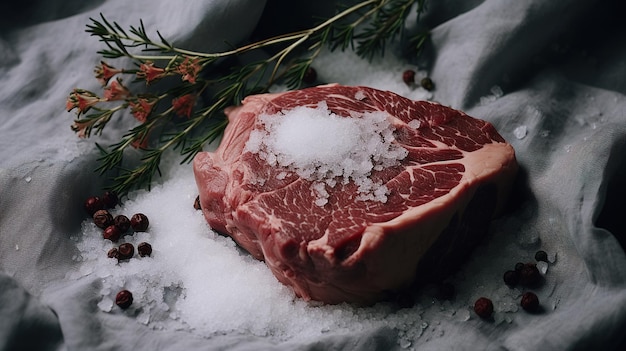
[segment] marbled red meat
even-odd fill
[[[259,260],[264,260],[279,281],[291,287],[299,297],[328,303],[351,302],[367,304],[387,298],[412,286],[416,281],[447,272],[451,262],[463,257],[485,231],[492,216],[502,210],[517,171],[514,149],[498,133],[490,123],[471,117],[462,112],[431,102],[410,100],[390,92],[370,88],[328,85],[283,93],[248,96],[240,106],[227,109],[229,122],[219,147],[213,152],[200,152],[193,161],[203,215],[214,230],[230,236],[242,247]],[[315,205],[315,196],[311,191],[312,182],[292,172],[285,176],[284,169],[270,165],[254,153],[247,150],[246,145],[252,131],[261,127],[258,121],[260,114],[273,114],[300,106],[316,107],[323,100],[334,114],[348,118],[367,112],[384,111],[394,128],[395,143],[408,150],[408,155],[393,166],[372,172],[370,177],[387,186],[388,194],[386,202],[356,200],[358,190],[356,184],[339,182],[334,187],[326,186],[329,201],[323,206]]]

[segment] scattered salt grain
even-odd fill
[[[518,126],[518,127],[514,129],[514,136],[518,139],[523,139],[527,134],[527,127],[524,125],[520,126]]]
[[[491,86],[490,92],[497,98],[499,98],[503,96],[504,94],[500,86],[496,85],[492,87]]]
[[[501,312],[517,312],[519,308],[518,307],[519,305],[515,302],[511,300],[502,300],[497,302],[497,310]]]
[[[554,264],[555,263],[557,258],[557,254],[555,250],[554,252],[549,252],[548,255],[548,261],[550,264]]]
[[[145,312],[141,312],[136,318],[136,319],[139,323],[147,325],[149,323],[150,319],[150,314]]]
[[[399,346],[404,349],[405,349],[409,348],[412,344],[413,343],[409,340],[404,338],[401,338],[399,342]]]
[[[504,95],[503,91],[498,85],[491,87],[490,92],[491,94],[484,96],[480,98],[480,104],[482,105],[486,105],[490,103],[495,101]]]
[[[259,127],[252,131],[246,145],[246,150],[255,154],[272,166],[285,168],[285,172],[295,172],[301,177],[315,182],[312,190],[317,196],[317,206],[323,206],[328,196],[323,184],[332,187],[339,178],[345,184],[352,180],[359,188],[359,200],[369,200],[385,202],[387,190],[381,183],[373,183],[369,177],[371,173],[395,165],[408,154],[407,150],[394,143],[393,126],[387,119],[387,114],[383,112],[368,112],[348,118],[339,116],[329,110],[326,103],[322,101],[317,108],[299,107],[273,115],[259,115]]]
[[[366,96],[365,95],[363,91],[361,90],[360,90],[356,92],[354,97],[355,99],[360,101],[364,99],[365,99]]]
[[[543,261],[539,261],[541,262],[537,262],[537,264],[536,264],[539,271],[542,275],[545,275],[547,273],[548,269],[548,263]]]
[[[104,312],[109,312],[112,310],[114,303],[114,301],[108,297],[104,296],[102,299],[97,305],[100,310]]]
[[[528,228],[522,231],[521,231],[519,237],[518,235],[517,241],[519,246],[526,249],[530,249],[535,247],[539,244],[540,240],[540,236],[536,229],[532,228]]]
[[[551,304],[552,308],[552,310],[556,310],[559,305],[560,302],[560,298],[556,298],[554,299],[553,299]]]
[[[27,183],[30,183],[32,181],[32,177],[28,176],[24,179]]]
[[[408,123],[408,126],[414,129],[419,129],[421,126],[421,121],[416,119],[412,120]]]

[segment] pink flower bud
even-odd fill
[[[92,92],[86,90],[80,89],[74,89],[68,97],[66,104],[66,108],[68,112],[76,108],[78,109],[78,114],[87,112],[90,108],[102,100],[102,99]]]
[[[152,111],[152,109],[156,102],[156,100],[151,101],[146,98],[137,98],[129,101],[129,105],[131,109],[131,112],[133,115],[139,122],[144,123]]]
[[[180,116],[186,116],[188,119],[191,115],[196,101],[197,96],[194,94],[187,94],[177,98],[174,98],[172,102],[172,106],[176,114]]]
[[[114,81],[108,86],[104,88],[104,98],[108,101],[123,100],[130,95],[130,91],[122,84],[119,78]]]
[[[147,85],[154,81],[163,78],[167,72],[163,68],[155,67],[153,62],[148,61],[148,62],[141,64],[138,72],[137,73],[137,79],[144,79]]]
[[[194,84],[199,73],[201,69],[201,67],[199,63],[199,59],[196,57],[192,58],[186,57],[178,66],[176,70],[177,73],[181,74],[183,81],[187,81],[192,84]]]
[[[98,80],[102,85],[102,86],[106,86],[111,78],[117,74],[122,72],[122,70],[116,69],[114,67],[110,66],[103,61],[101,61],[100,65],[96,66],[94,71],[95,75]]]

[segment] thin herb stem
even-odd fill
[[[131,114],[142,123],[129,130],[118,143],[105,147],[96,144],[102,153],[97,171],[104,173],[117,168],[120,172],[114,179],[111,188],[124,195],[133,189],[150,186],[154,174],[159,173],[159,164],[165,150],[179,148],[185,162],[189,161],[209,142],[220,136],[228,122],[221,111],[229,105],[238,104],[248,94],[269,91],[270,87],[282,81],[291,89],[299,88],[305,74],[324,47],[335,49],[355,48],[358,55],[371,58],[375,54],[384,52],[385,43],[402,31],[410,8],[417,3],[418,20],[426,5],[426,0],[365,0],[339,11],[329,18],[309,28],[264,39],[229,50],[209,53],[184,49],[174,46],[157,31],[158,40],[152,40],[147,33],[143,22],[127,31],[115,22],[109,22],[102,13],[99,20],[92,19],[86,31],[103,42],[106,48],[98,52],[106,59],[129,58],[134,61],[135,68],[115,70],[103,62],[98,78],[105,83],[117,73],[133,75],[151,85],[163,78],[179,75],[183,83],[158,94],[133,94],[126,90],[121,90],[126,101],[115,107],[108,109],[92,106],[107,100],[85,90],[77,89],[68,98],[68,111],[77,107],[79,117],[93,107],[95,112],[78,119],[72,127],[80,136],[89,137],[93,127],[99,135],[114,114],[130,107]],[[248,64],[231,66],[231,73],[217,78],[201,74],[206,68],[215,73],[218,64],[231,64],[234,60],[218,60],[272,47],[279,47],[268,59]],[[136,147],[144,154],[138,166],[129,169],[122,166],[125,151],[131,146]],[[427,33],[420,33],[412,40],[419,52],[427,37]],[[118,77],[116,89],[126,89]]]

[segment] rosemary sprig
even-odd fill
[[[71,128],[81,137],[100,135],[114,114],[129,110],[139,123],[123,135],[120,141],[107,147],[96,144],[102,154],[97,171],[103,174],[116,169],[110,188],[122,196],[132,190],[145,187],[150,188],[155,174],[160,174],[159,166],[164,153],[168,149],[178,150],[183,157],[182,163],[190,161],[204,146],[220,136],[227,124],[222,112],[225,107],[238,103],[249,94],[266,92],[275,84],[282,82],[291,90],[300,87],[313,62],[324,47],[334,50],[351,48],[363,57],[369,58],[383,53],[387,42],[402,34],[404,23],[414,4],[419,16],[424,11],[426,0],[366,0],[340,10],[333,16],[307,29],[266,39],[221,52],[208,53],[186,50],[173,45],[157,31],[158,40],[154,40],[147,34],[143,21],[125,31],[118,23],[108,21],[102,13],[99,19],[92,19],[85,30],[105,44],[105,48],[97,52],[105,59],[129,58],[133,63],[134,67],[118,69],[103,61],[96,68],[96,76],[105,88],[103,96],[81,89],[74,89],[68,97],[67,110],[77,109],[77,116]],[[229,74],[212,78],[206,71],[216,72],[215,68],[230,62],[227,58],[265,48],[273,48],[273,53],[268,59],[243,65],[232,65]],[[168,84],[162,93],[132,93],[121,77],[126,75],[157,88],[161,80],[181,79],[173,88]],[[130,146],[142,153],[139,164],[133,167],[124,166],[124,156]],[[420,34],[412,39],[418,49],[423,46],[427,34]]]

